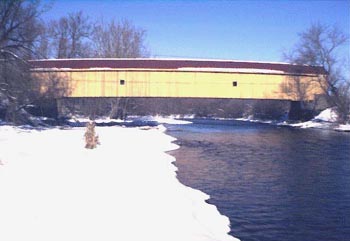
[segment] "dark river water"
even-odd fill
[[[350,240],[350,133],[309,129],[295,129],[262,124],[254,124],[235,121],[199,120],[191,120],[195,124],[183,125],[168,125],[168,134],[178,139],[176,143],[180,145],[179,149],[170,153],[175,156],[177,160],[175,164],[178,168],[178,178],[184,184],[203,191],[211,196],[209,203],[215,204],[221,213],[229,217],[231,224],[231,235],[239,238],[243,241],[343,241]]]

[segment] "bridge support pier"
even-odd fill
[[[312,119],[314,111],[311,104],[298,101],[283,102],[277,101],[246,100],[232,99],[216,99],[194,98],[121,98],[117,102],[118,112],[123,107],[127,100],[129,101],[127,112],[132,115],[154,115],[159,114],[163,115],[178,114],[193,114],[204,117],[211,116],[231,118],[238,118],[243,116],[247,111],[248,106],[252,106],[251,114],[258,118],[279,118],[284,113],[288,113],[288,119],[292,121],[305,120]],[[71,115],[78,114],[90,116],[110,115],[113,101],[118,98],[76,98],[61,98],[55,99],[42,100],[36,104],[37,107],[31,111],[32,114],[54,118],[66,117]]]
[[[298,120],[305,121],[312,119],[313,115],[313,111],[314,112],[311,107],[306,105],[308,104],[301,101],[291,101],[290,103],[290,107],[288,117],[289,120],[296,121]]]

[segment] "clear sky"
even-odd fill
[[[151,57],[209,58],[263,61],[281,61],[282,50],[291,48],[298,38],[298,34],[312,24],[318,22],[330,25],[337,25],[341,30],[350,35],[350,0],[314,1],[224,1],[161,1],[157,0],[149,1],[116,1],[110,0],[106,1],[90,0],[55,0],[51,10],[43,16],[47,19],[54,19],[72,12],[81,10],[93,20],[126,19],[131,20],[135,25],[147,30],[146,41],[151,53]],[[349,46],[345,51],[349,52]]]

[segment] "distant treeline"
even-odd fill
[[[81,11],[79,11],[49,22],[42,22],[36,26],[38,29],[38,35],[37,42],[34,46],[35,57],[42,58],[86,58],[90,57],[105,58],[124,58],[149,57],[149,51],[145,44],[145,30],[136,26],[130,20],[113,20],[106,22],[102,20],[93,22]]]

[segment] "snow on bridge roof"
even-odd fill
[[[275,72],[298,74],[327,74],[323,67],[318,66],[300,65],[285,63],[259,62],[244,61],[222,60],[189,59],[155,59],[147,58],[149,59],[141,58],[112,58],[108,59],[104,58],[99,59],[95,58],[85,58],[83,59],[51,59],[31,60],[30,62],[34,69],[48,69],[52,68],[59,69],[96,69],[100,68],[111,69],[141,69],[177,70],[184,70],[189,69],[193,71],[203,71],[203,68],[210,72],[210,69],[216,70],[221,69],[222,71],[236,69],[238,73],[240,68],[246,70],[250,69],[255,70],[251,72],[259,72],[268,73],[268,71]]]

